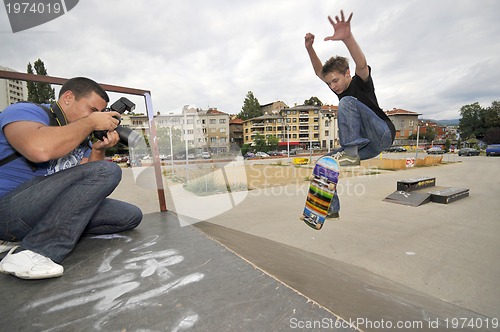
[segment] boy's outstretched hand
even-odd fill
[[[324,39],[325,41],[332,40],[344,40],[347,38],[351,36],[350,22],[353,15],[353,13],[351,13],[346,22],[345,17],[343,12],[341,9],[340,15],[341,13],[341,17],[335,16],[335,22],[329,15],[328,18],[334,29],[334,34],[331,36],[327,37]]]
[[[305,37],[305,47],[307,48],[312,47],[312,44],[313,46],[315,36],[313,34],[309,33],[307,33]]]

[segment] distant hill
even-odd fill
[[[459,124],[460,119],[450,119],[448,120],[437,120],[437,123],[441,124],[439,125],[450,126],[458,126]]]
[[[445,126],[458,126],[459,124],[460,119],[451,119],[443,120],[425,119],[420,119],[425,121],[426,120],[434,122],[438,124],[438,125]]]

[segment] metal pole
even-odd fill
[[[419,139],[419,130],[420,126],[418,124],[417,127],[417,134],[416,149],[415,163],[416,163],[418,159],[418,155]]]
[[[170,147],[170,156],[172,169],[172,173],[174,176],[175,172],[174,162],[173,149],[172,126],[169,126]]]

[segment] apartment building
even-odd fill
[[[229,115],[214,108],[204,110],[187,105],[183,107],[181,114],[171,114],[163,115],[159,113],[155,115],[153,120],[157,129],[162,128],[170,128],[173,130],[180,130],[182,142],[187,143],[188,149],[196,153],[207,151],[213,154],[223,154],[229,151],[230,144]],[[146,115],[132,115],[127,122],[133,130],[149,134],[149,121]]]
[[[322,105],[320,112],[320,126],[319,137],[321,144],[321,148],[329,151],[339,146],[338,131],[338,106],[330,105]]]
[[[396,130],[396,134],[395,139],[399,140],[402,139],[406,139],[411,136],[417,134],[418,122],[418,116],[422,115],[422,114],[397,108],[394,108],[385,112],[394,125]]]
[[[443,139],[451,137],[452,129],[446,126],[442,126],[433,121],[429,120],[419,120],[419,127],[420,135],[424,135],[430,130],[432,130],[435,135],[435,139]]]
[[[238,118],[237,119],[235,115],[232,115],[230,119],[229,125],[230,135],[229,135],[231,143],[236,145],[236,146],[240,147],[242,146],[244,141],[243,134],[243,120]]]
[[[206,139],[205,145],[200,147],[204,150],[215,154],[224,154],[229,152],[230,140],[230,131],[229,127],[230,119],[228,114],[220,111],[215,108],[211,108],[205,111],[201,111],[199,115],[201,119],[202,129],[204,136]]]
[[[243,136],[245,144],[252,144],[257,134],[264,135],[267,139],[274,136],[278,138],[280,146],[285,146],[300,147],[305,149],[314,148],[321,148],[328,149],[334,147],[338,141],[337,130],[337,106],[302,106],[287,107],[267,113],[262,116],[250,119],[243,122]]]
[[[27,100],[27,85],[25,81],[16,80],[0,79],[0,111],[6,107],[14,103]],[[9,71],[15,71],[15,70],[5,67],[0,66],[0,70]]]

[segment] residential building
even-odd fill
[[[207,109],[209,110],[199,112],[199,117],[201,118],[203,137],[203,139],[198,139],[196,147],[197,147],[215,154],[224,154],[229,152],[230,143],[229,115],[214,108]]]
[[[407,139],[417,133],[418,121],[418,116],[423,114],[396,108],[394,108],[385,112],[394,125],[396,130],[395,140]]]
[[[280,147],[288,146],[305,148],[303,149],[316,148],[331,149],[338,143],[337,134],[337,106],[302,106],[287,107],[283,108],[279,113],[276,109],[269,113],[268,112],[262,116],[250,119],[243,122],[243,132],[244,144],[252,144],[257,134],[264,135],[267,139],[273,136],[278,138]]]
[[[338,135],[338,106],[328,105],[322,105],[320,112],[320,126],[319,139],[321,143],[321,148],[329,151],[339,146]]]
[[[244,141],[243,136],[243,120],[238,118],[234,115],[230,118],[229,124],[230,136],[229,134],[230,140],[230,142],[235,144],[236,146],[240,147],[242,146]]]
[[[420,131],[420,135],[424,135],[430,130],[432,130],[435,135],[435,140],[439,140],[446,139],[448,136],[448,127],[446,126],[442,126],[435,122],[431,120],[426,120],[422,119],[424,120],[419,120]]]
[[[308,149],[312,147],[320,147],[319,129],[320,123],[319,119],[320,117],[320,107],[316,106],[306,106],[303,105],[299,106],[295,106],[291,108],[287,108],[282,111],[285,117],[288,131],[291,137],[290,139],[291,145],[298,145],[301,147]]]
[[[27,85],[25,81],[4,79],[0,79],[0,111],[12,104],[21,101],[27,101]],[[15,71],[15,70],[5,67],[0,66],[0,70],[9,71]]]
[[[276,101],[267,104],[261,105],[261,109],[263,114],[278,114],[282,111],[281,110],[288,107],[283,101]]]
[[[284,124],[284,120],[281,114],[267,114],[244,121],[243,122],[243,128],[244,144],[251,144],[255,141],[256,135],[264,135],[267,139],[272,136],[274,136],[278,138],[281,143],[283,141],[285,128],[283,124]]]
[[[170,114],[164,115],[157,113],[154,117],[154,121],[157,129],[162,128],[168,128],[181,131],[181,140],[187,144],[189,150],[193,151],[193,153],[199,153],[206,151],[216,154],[223,154],[229,151],[230,144],[229,115],[214,108],[204,110],[187,105],[183,107],[181,114]],[[145,132],[149,130],[148,118],[144,115],[132,115],[129,122],[132,129]]]

